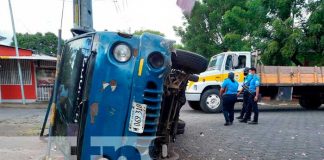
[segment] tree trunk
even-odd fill
[[[298,53],[296,50],[291,58],[290,58],[293,63],[298,66],[303,66],[303,65],[296,57]]]

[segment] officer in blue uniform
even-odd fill
[[[247,112],[245,116],[240,122],[242,122],[246,123],[251,115],[252,109],[254,113],[254,116],[253,121],[249,122],[249,124],[258,124],[258,119],[259,113],[258,106],[257,102],[258,102],[259,93],[260,79],[256,73],[256,68],[252,67],[250,70],[252,75],[252,78],[249,85],[249,91],[250,95],[249,96],[248,103]]]
[[[222,97],[223,101],[223,112],[226,123],[224,124],[225,126],[232,125],[234,118],[234,106],[237,99],[237,93],[239,84],[238,83],[234,78],[234,73],[230,72],[228,75],[228,77],[223,83],[220,92],[220,96]]]
[[[252,78],[252,76],[250,72],[250,68],[245,68],[244,71],[244,81],[242,89],[238,92],[237,96],[239,96],[240,95],[242,91],[244,91],[243,94],[243,101],[242,108],[240,114],[240,116],[236,117],[236,118],[240,120],[244,118],[244,114],[245,115],[247,111],[247,107],[248,103],[249,93],[247,89],[249,87],[250,81]],[[251,117],[248,117],[248,121],[250,118]]]

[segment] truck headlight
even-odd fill
[[[113,50],[113,54],[115,59],[119,62],[125,62],[129,60],[131,56],[131,50],[128,45],[124,44],[125,43],[121,43],[117,45],[116,45],[114,49]]]
[[[148,57],[148,61],[151,66],[156,69],[161,68],[164,64],[164,59],[163,55],[159,52],[155,52],[151,53]]]

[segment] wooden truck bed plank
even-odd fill
[[[261,80],[261,84],[264,86],[274,85],[279,86],[303,86],[324,85],[324,67],[311,67],[289,66],[260,66],[259,69],[260,73],[259,73]]]

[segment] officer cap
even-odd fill
[[[255,71],[256,73],[256,68],[255,67],[251,67],[250,69],[251,71]]]
[[[246,67],[244,70],[244,75],[248,75],[250,68]]]

